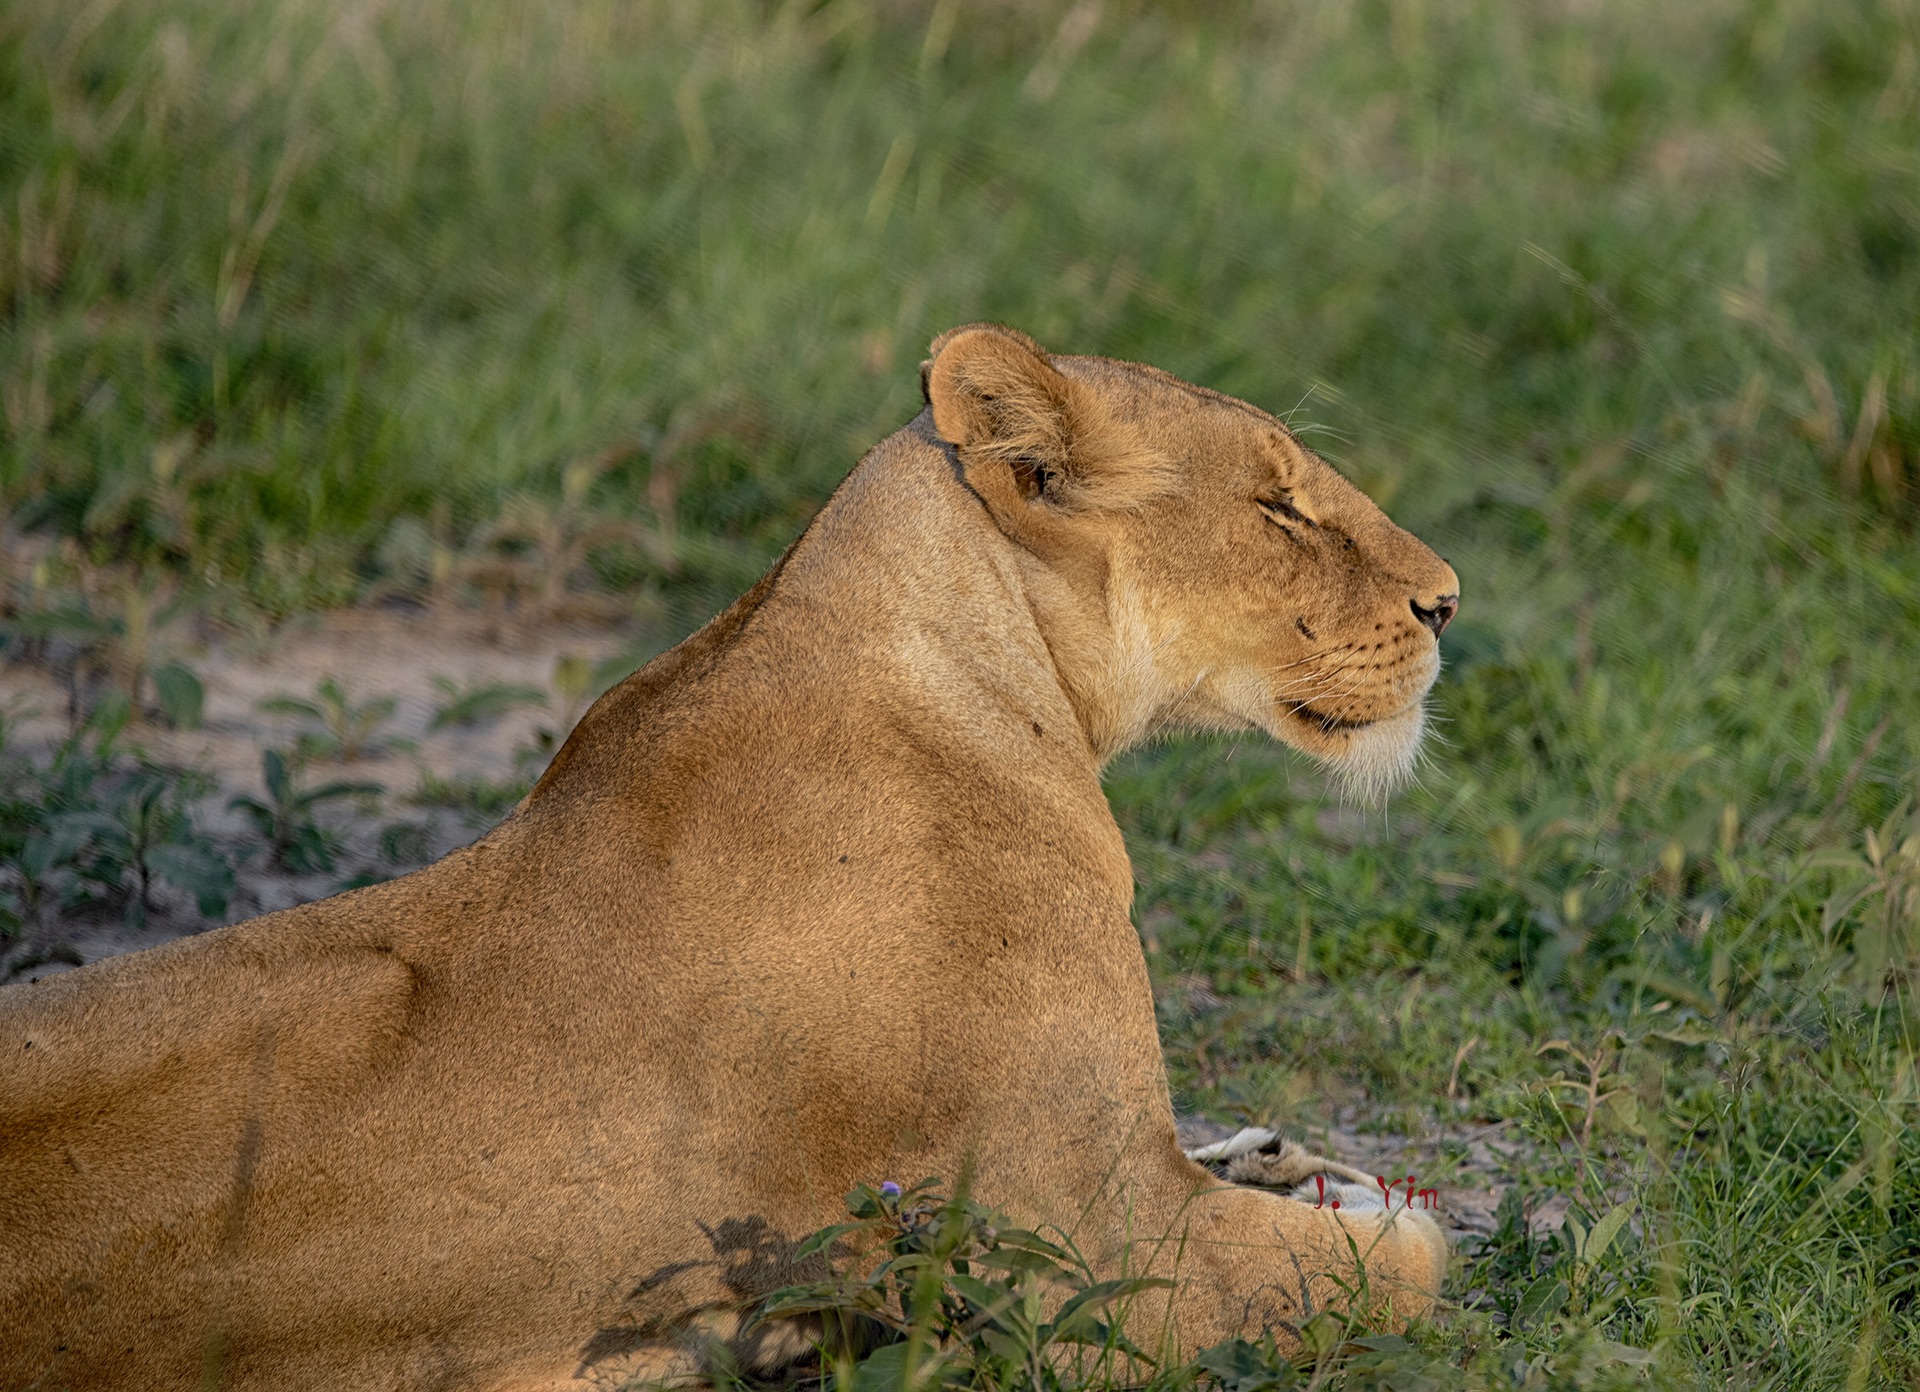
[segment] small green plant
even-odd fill
[[[234,885],[233,871],[224,856],[207,840],[195,834],[183,803],[187,795],[206,789],[203,781],[188,784],[149,767],[111,782],[93,808],[63,813],[51,819],[47,828],[47,864],[65,859],[77,867],[85,879],[112,891],[125,890],[128,917],[139,923],[153,907],[152,887],[155,880],[167,882],[191,895],[203,917],[223,916]]]
[[[1494,1231],[1472,1247],[1467,1259],[1472,1287],[1464,1304],[1470,1313],[1491,1319],[1499,1338],[1521,1340],[1551,1335],[1556,1344],[1571,1344],[1615,1319],[1630,1288],[1631,1249],[1638,1246],[1628,1227],[1636,1208],[1632,1201],[1615,1204],[1596,1218],[1578,1205],[1571,1206],[1557,1232],[1535,1236],[1526,1199],[1518,1186],[1508,1190],[1499,1208]],[[1600,1351],[1621,1367],[1639,1367],[1652,1360],[1646,1351],[1607,1339]]]
[[[267,796],[265,800],[243,795],[231,798],[229,806],[244,813],[268,845],[274,864],[296,873],[320,873],[333,871],[339,838],[317,820],[316,812],[327,803],[349,797],[370,801],[384,791],[378,783],[335,781],[310,789],[301,788],[296,769],[278,749],[267,749],[262,756],[263,779]]]
[[[895,1183],[859,1186],[846,1197],[852,1221],[821,1229],[795,1248],[797,1263],[827,1263],[826,1277],[775,1291],[758,1312],[760,1321],[806,1318],[820,1321],[821,1384],[853,1392],[914,1388],[1001,1392],[1142,1387],[1161,1392],[1284,1392],[1296,1388],[1351,1392],[1465,1392],[1517,1387],[1547,1392],[1615,1385],[1617,1373],[1644,1365],[1645,1353],[1595,1339],[1586,1323],[1569,1327],[1567,1346],[1581,1351],[1577,1370],[1551,1358],[1532,1362],[1485,1326],[1475,1331],[1481,1347],[1465,1367],[1448,1366],[1422,1345],[1433,1332],[1369,1333],[1353,1317],[1322,1309],[1293,1330],[1288,1347],[1272,1329],[1202,1349],[1186,1364],[1158,1364],[1118,1330],[1129,1301],[1146,1290],[1172,1288],[1172,1280],[1134,1276],[1098,1281],[1071,1241],[1016,1227],[964,1196],[944,1198],[931,1178],[905,1190]],[[1623,1220],[1610,1218],[1589,1235],[1584,1251],[1594,1262]]]
[[[342,683],[330,676],[320,679],[311,700],[284,694],[259,701],[257,708],[264,713],[303,719],[315,727],[298,734],[294,751],[299,763],[321,758],[348,764],[388,750],[410,750],[413,742],[392,735],[382,736],[379,728],[391,719],[398,704],[393,696],[379,696],[355,703]]]
[[[189,894],[205,917],[224,915],[235,881],[226,857],[195,829],[188,805],[211,787],[203,776],[124,757],[117,744],[128,720],[128,703],[118,698],[102,705],[75,736],[62,743],[44,771],[11,761],[0,779],[0,871],[10,871],[13,884],[0,890],[0,928],[10,933],[54,908],[72,908],[90,902],[121,903],[129,920],[140,923],[154,907],[154,883],[166,883]]]
[[[831,1271],[824,1279],[783,1289],[769,1297],[758,1316],[763,1320],[816,1316],[823,1322],[822,1356],[838,1381],[852,1386],[1056,1389],[1152,1367],[1152,1361],[1108,1320],[1109,1310],[1146,1290],[1172,1287],[1165,1278],[1125,1277],[1101,1281],[1065,1236],[1056,1241],[1016,1226],[959,1193],[949,1200],[937,1192],[938,1180],[926,1179],[906,1190],[896,1183],[859,1186],[846,1197],[852,1221],[822,1229],[800,1243],[795,1259],[825,1258]],[[875,1254],[885,1254],[871,1269],[860,1269]]]
[[[1860,851],[1833,851],[1814,855],[1813,864],[1841,871],[1842,885],[1824,903],[1821,918],[1822,937],[1831,939],[1843,922],[1854,920],[1851,944],[1855,980],[1859,988],[1876,1001],[1896,982],[1912,983],[1920,974],[1920,810],[1909,797],[1900,801],[1878,826],[1863,828]]]
[[[410,799],[416,806],[443,807],[458,812],[469,825],[490,824],[506,814],[526,795],[532,785],[530,780],[516,777],[494,782],[480,775],[457,775],[444,778],[422,765],[419,784]]]
[[[1278,1347],[1270,1332],[1257,1341],[1235,1338],[1202,1352],[1195,1360],[1194,1372],[1224,1392],[1282,1392],[1299,1386],[1302,1381],[1300,1370]]]
[[[396,821],[383,828],[379,837],[379,855],[385,864],[392,867],[413,867],[426,863],[430,858],[429,827],[418,822]]]
[[[625,519],[598,515],[590,506],[589,494],[595,482],[629,452],[618,449],[571,462],[563,469],[558,497],[522,490],[505,499],[499,518],[481,536],[489,555],[469,568],[472,579],[483,588],[500,593],[511,591],[530,599],[538,619],[553,619],[571,610],[604,616],[618,611],[618,606],[592,602],[590,595],[573,593],[572,583],[592,553],[601,548],[622,547],[670,564],[672,558],[659,555],[658,534]]]
[[[97,804],[96,787],[114,757],[116,743],[126,724],[128,708],[123,697],[104,701],[59,748],[44,771],[20,763],[14,771],[6,825],[5,862],[16,885],[8,895],[15,928],[22,922],[38,922],[47,908],[70,903],[77,897],[82,877],[73,860],[88,840],[84,832],[71,833],[61,830],[62,817],[92,811]]]
[[[428,728],[435,731],[455,726],[474,727],[521,707],[547,705],[546,694],[531,686],[493,682],[482,682],[463,688],[451,679],[437,675],[430,680],[444,698],[430,719]]]
[[[205,687],[196,674],[183,663],[173,662],[163,665],[152,674],[152,681],[158,706],[169,724],[178,729],[189,730],[198,728],[202,722],[205,700]]]
[[[145,713],[149,685],[158,703],[158,713],[178,728],[193,728],[199,724],[205,691],[191,669],[178,660],[159,662],[162,632],[188,613],[189,603],[183,598],[167,598],[164,589],[150,577],[107,573],[92,587],[57,597],[54,602],[15,617],[10,626],[23,637],[66,641],[75,651],[71,674],[76,680],[82,667],[109,679],[129,703],[130,714],[137,719]]]

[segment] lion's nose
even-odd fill
[[[1460,605],[1457,594],[1446,594],[1437,597],[1431,606],[1424,606],[1416,599],[1409,601],[1412,611],[1417,620],[1432,631],[1437,639],[1457,613]]]

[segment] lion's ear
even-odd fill
[[[1008,480],[1023,499],[1070,511],[1132,507],[1165,490],[1165,467],[1132,429],[1113,420],[1091,388],[1066,378],[1031,337],[997,325],[971,325],[935,338],[922,369],[923,391],[932,410],[935,431],[958,450],[971,482],[986,496]]]

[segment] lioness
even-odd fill
[[[1415,757],[1441,630],[1457,608],[1456,574],[1262,411],[1142,365],[1049,354],[1019,332],[978,324],[939,337],[921,374],[928,409],[868,453],[774,569],[730,609],[598,701],[521,807],[487,838],[414,875],[0,993],[0,1366],[8,1388],[541,1389],[693,1375],[715,1339],[762,1366],[803,1351],[742,1317],[788,1278],[794,1239],[834,1219],[856,1181],[970,1173],[976,1197],[1070,1231],[1098,1266],[1171,1275],[1174,1291],[1135,1303],[1127,1329],[1140,1346],[1175,1353],[1294,1322],[1352,1288],[1356,1261],[1403,1317],[1427,1309],[1444,1272],[1445,1242],[1425,1215],[1334,1210],[1214,1180],[1178,1148],[1141,947],[1131,924],[1132,869],[1099,781],[1106,760],[1167,726],[1263,729],[1368,788],[1387,784]]]

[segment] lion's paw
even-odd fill
[[[1383,1212],[1391,1216],[1407,1209],[1423,1212],[1434,1207],[1434,1191],[1410,1189],[1404,1181],[1395,1182],[1313,1152],[1265,1127],[1247,1127],[1225,1139],[1186,1150],[1188,1158],[1204,1165],[1226,1182],[1284,1192],[1290,1197],[1318,1206],[1337,1204],[1342,1210]]]

